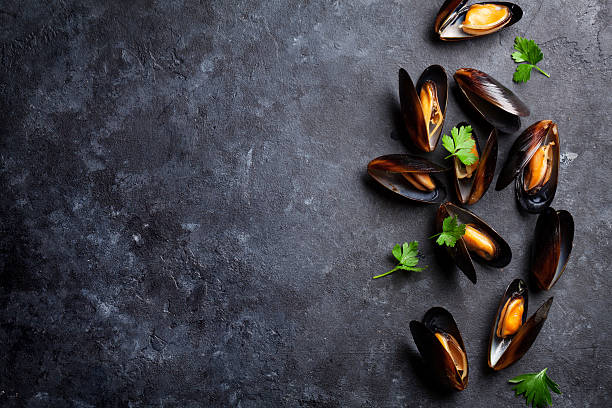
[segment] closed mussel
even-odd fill
[[[392,154],[379,157],[371,161],[368,165],[368,172],[375,180],[386,188],[406,198],[417,201],[429,203],[434,203],[443,201],[446,196],[446,191],[443,184],[438,179],[436,175],[449,170],[443,167],[416,156],[404,154]]]
[[[511,91],[489,75],[481,71],[471,68],[462,68],[455,71],[454,78],[463,94],[467,100],[473,107],[491,126],[505,133],[512,133],[520,129],[521,122],[520,117],[529,115],[530,111],[526,105]]]
[[[516,4],[505,2],[495,2],[477,3],[468,5],[468,0],[447,0],[440,9],[436,18],[434,26],[434,30],[441,40],[448,41],[456,41],[469,39],[493,33],[510,26],[520,20],[523,14],[522,9]]]
[[[437,231],[441,232],[444,219],[450,216],[452,217],[457,216],[458,222],[466,225],[466,229],[465,233],[456,243],[454,247],[446,247],[447,251],[455,263],[472,282],[476,283],[477,279],[473,261],[475,259],[485,264],[495,267],[500,268],[509,264],[512,257],[511,249],[505,240],[494,230],[481,219],[474,214],[451,203],[447,202],[440,205],[437,213],[436,220]]]
[[[487,190],[494,176],[496,166],[498,146],[497,141],[497,133],[494,128],[490,134],[483,151],[480,148],[477,135],[473,130],[472,137],[476,144],[471,152],[478,157],[478,161],[473,164],[465,166],[456,156],[454,159],[454,170],[455,188],[458,199],[463,204],[471,205],[480,200]],[[468,123],[460,123],[456,127],[466,126]]]
[[[463,341],[453,316],[445,308],[435,307],[428,310],[422,321],[410,321],[410,329],[416,345],[427,366],[431,368],[434,374],[441,383],[447,386],[462,391],[468,386],[468,364],[467,355]]]
[[[552,304],[553,298],[550,298],[527,320],[528,292],[525,282],[520,279],[514,279],[507,288],[500,302],[490,336],[488,350],[488,365],[495,370],[500,370],[507,367],[520,359],[529,349],[535,340],[548,316],[548,312]]]
[[[401,111],[408,135],[412,143],[419,149],[425,152],[430,152],[435,150],[441,134],[446,113],[448,81],[444,68],[438,65],[432,65],[425,70],[420,77],[415,87],[408,73],[403,69],[399,69],[399,91]]]
[[[538,216],[535,233],[531,262],[531,272],[538,286],[544,290],[548,290],[554,285],[564,272],[567,263],[572,249],[574,230],[574,224],[572,215],[568,211],[562,210],[557,211],[549,207]]]
[[[516,197],[521,207],[532,214],[544,211],[553,201],[557,186],[560,154],[559,138],[557,125],[549,120],[542,120],[530,126],[517,138],[510,151],[507,159],[497,181],[496,190],[501,190],[514,180]]]

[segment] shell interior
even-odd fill
[[[484,152],[480,149],[477,136],[474,132],[472,134],[474,138],[479,155],[479,162],[476,170],[471,177],[460,178],[457,170],[457,166],[463,166],[460,162],[458,158],[455,158],[455,187],[459,201],[463,204],[473,204],[480,200],[487,190],[494,176],[497,158],[497,152],[498,148],[497,141],[497,133],[494,128],[490,134],[485,147]]]
[[[468,5],[466,0],[461,1],[455,0],[449,0],[441,7],[435,24],[434,29],[441,39],[445,41],[455,41],[464,40],[489,34],[496,32],[505,27],[511,26],[522,18],[522,9],[516,4],[505,2],[487,2]],[[509,15],[497,24],[478,30],[466,30],[463,26],[465,22],[466,16],[471,7],[477,5],[495,5],[507,10]]]
[[[522,324],[524,324],[528,311],[528,291],[525,282],[519,279],[515,279],[508,287],[501,300],[496,316],[492,331],[489,352],[489,366],[495,366],[505,351],[506,351],[515,335],[505,338],[500,338],[497,336],[497,332],[503,307],[510,298],[522,296],[524,300],[524,309],[522,319]]]

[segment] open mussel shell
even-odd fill
[[[446,196],[446,190],[442,182],[438,179],[437,175],[448,170],[448,169],[416,156],[405,154],[391,154],[376,158],[368,164],[368,171],[369,175],[386,188],[406,198],[417,201],[428,203],[434,203],[443,201]]]
[[[557,211],[549,207],[539,215],[536,226],[531,262],[531,271],[539,287],[544,290],[549,290],[557,281],[563,273],[569,258],[572,248],[574,233],[574,223],[572,215],[568,211],[562,210]]]
[[[500,302],[496,315],[495,321],[491,330],[488,349],[488,365],[495,370],[500,370],[507,367],[520,359],[529,349],[535,340],[548,316],[548,312],[553,302],[553,297],[549,298],[529,319],[525,320],[528,312],[527,308],[528,304],[528,291],[525,282],[520,279],[516,279],[510,283]],[[510,316],[514,319],[520,319],[512,330],[507,333],[503,333],[499,326],[503,324],[507,316],[505,312],[511,309],[506,306],[516,302],[521,302],[522,299],[522,313]],[[502,334],[500,338],[500,331]]]
[[[447,386],[462,391],[468,386],[468,366],[467,355],[463,341],[454,319],[450,312],[441,307],[433,307],[426,313],[422,321],[410,321],[410,329],[416,345],[422,357],[441,383]]]
[[[454,159],[454,172],[455,188],[458,199],[463,204],[471,205],[480,200],[487,190],[494,176],[496,166],[498,146],[497,141],[497,131],[493,128],[486,143],[484,150],[480,149],[478,138],[475,132],[472,132],[472,136],[475,142],[479,158],[478,162],[474,165],[466,166],[456,157]],[[463,122],[456,127],[465,126],[468,124]]]
[[[468,0],[447,0],[440,9],[437,15],[434,25],[434,30],[441,40],[448,41],[457,41],[469,39],[486,35],[499,31],[503,28],[511,26],[522,18],[523,12],[521,8],[516,4],[505,2],[489,2],[467,5]],[[480,11],[488,11],[486,21],[481,21],[477,23],[470,21],[472,16],[476,17],[480,16],[484,17]],[[471,16],[465,21],[469,11]]]
[[[419,149],[425,152],[434,151],[438,143],[446,115],[446,111],[448,91],[448,81],[445,69],[438,65],[432,65],[425,70],[420,77],[415,87],[408,73],[403,69],[399,69],[399,92],[401,112],[410,141]]]
[[[440,205],[436,217],[436,222],[437,232],[442,232],[442,228],[444,219],[449,216],[457,216],[458,222],[467,225],[466,230],[466,234],[457,241],[454,247],[446,247],[447,251],[456,264],[462,271],[473,283],[477,282],[473,259],[488,265],[499,268],[506,266],[510,263],[512,256],[511,249],[505,240],[492,228],[476,215],[449,202]]]
[[[521,122],[520,116],[527,116],[531,113],[528,108],[514,93],[486,73],[472,68],[462,68],[455,71],[454,78],[462,92],[468,101],[481,116],[490,124],[495,128],[506,133],[512,133],[520,129]]]
[[[541,212],[550,206],[556,192],[558,177],[560,154],[560,149],[558,129],[556,124],[550,120],[542,120],[530,126],[517,138],[510,151],[507,159],[497,181],[496,190],[502,190],[515,179],[515,193],[520,206],[528,212],[536,213]]]

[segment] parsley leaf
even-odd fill
[[[537,44],[532,40],[520,37],[515,37],[514,47],[517,51],[513,52],[511,55],[514,61],[517,63],[527,62],[527,64],[518,65],[512,79],[516,82],[527,82],[530,78],[531,69],[536,69],[549,78],[551,76],[535,65],[543,59],[543,54]]]
[[[430,239],[437,237],[436,243],[441,246],[446,245],[450,247],[454,247],[458,239],[462,237],[465,233],[466,225],[464,224],[459,224],[458,221],[457,216],[449,216],[444,219],[443,224],[443,232],[433,235]]]
[[[551,395],[549,389],[558,394],[562,394],[557,384],[546,375],[547,367],[540,372],[521,375],[509,380],[510,383],[517,384],[512,389],[516,392],[516,396],[523,394],[527,401],[527,405],[532,405],[532,407],[544,407],[548,405],[552,405]]]
[[[472,151],[475,145],[475,141],[472,137],[472,129],[470,125],[466,126],[461,126],[458,130],[456,126],[451,129],[452,138],[447,135],[443,135],[442,142],[444,148],[451,153],[445,158],[449,158],[455,156],[466,166],[476,163],[478,158]]]
[[[401,246],[398,244],[394,246],[392,253],[399,263],[396,267],[389,271],[380,275],[374,276],[373,280],[390,274],[398,270],[404,270],[418,272],[423,271],[427,267],[416,267],[419,261],[418,257],[418,241],[413,241],[409,244],[405,242]]]

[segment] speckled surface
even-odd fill
[[[518,1],[526,14],[514,27],[479,40],[454,44],[435,42],[430,32],[440,1],[80,1],[6,1],[0,3],[0,218],[0,404],[7,407],[180,406],[225,406],[522,407],[525,401],[514,397],[506,379],[547,367],[564,394],[552,398],[557,407],[606,407],[612,405],[610,376],[612,340],[610,265],[611,197],[609,186],[612,34],[608,1]],[[528,248],[537,217],[518,212],[511,189],[489,192],[472,209],[506,237],[514,252],[512,263],[501,271],[477,266],[478,285],[443,263],[430,240],[436,207],[405,202],[378,189],[365,173],[366,162],[381,154],[407,152],[398,124],[397,71],[402,66],[415,78],[432,63],[442,64],[449,73],[466,66],[486,71],[515,91],[532,109],[522,128],[540,119],[554,119],[559,125],[563,158],[555,207],[572,211],[576,224],[575,246],[566,273],[549,294],[556,296],[548,320],[532,349],[519,363],[497,374],[486,368],[486,346],[491,320],[504,287],[515,277],[527,278]],[[463,393],[443,393],[427,381],[407,324],[438,304],[453,312],[468,348],[470,384]],[[532,38],[542,46],[548,79],[535,72],[529,84],[513,85],[512,41],[517,34]],[[370,277],[394,266],[389,252],[395,243],[419,239],[428,272],[400,273],[374,282]],[[461,120],[470,119],[482,134],[484,129],[461,109],[454,94],[450,98],[445,131]],[[501,136],[499,162],[503,160],[517,134]],[[530,312],[550,295],[532,292]],[[441,148],[429,157],[442,162]]]

